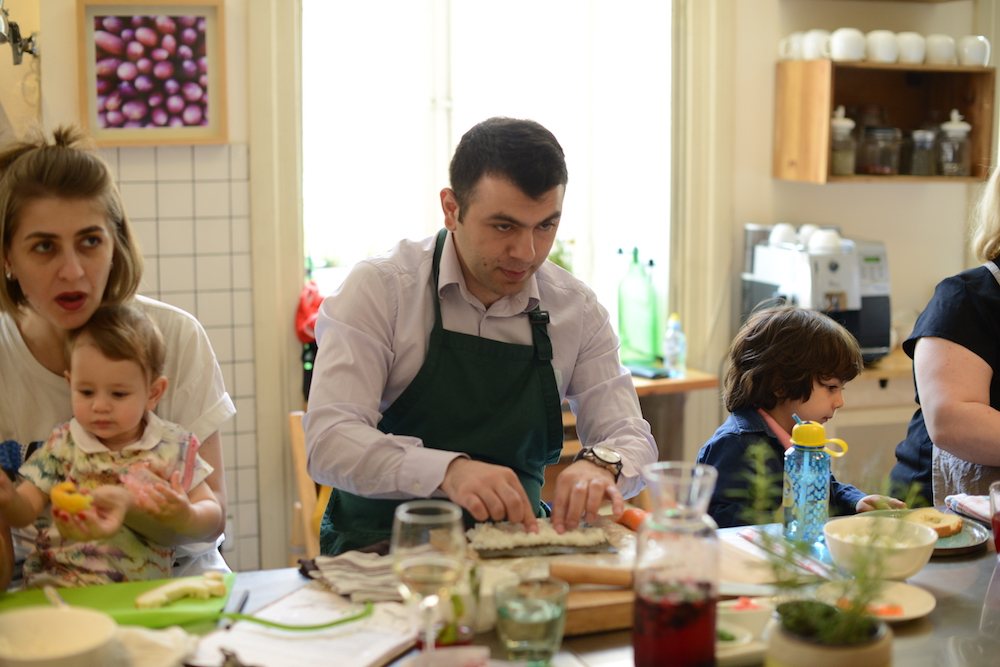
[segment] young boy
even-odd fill
[[[749,477],[754,471],[746,452],[750,445],[762,442],[768,444],[772,455],[767,458],[768,473],[774,482],[771,510],[776,510],[780,504],[784,453],[789,446],[796,415],[803,421],[827,422],[844,403],[843,394],[844,385],[859,374],[863,366],[862,356],[855,338],[834,320],[819,312],[792,306],[781,306],[753,312],[733,341],[729,353],[730,366],[724,379],[724,402],[731,415],[700,450],[697,461],[717,467],[719,475],[708,512],[721,527],[747,524]],[[906,506],[894,498],[865,494],[853,486],[836,482],[831,473],[831,515],[869,511],[881,507],[897,508]]]
[[[160,420],[153,412],[169,381],[162,374],[165,352],[162,336],[154,323],[140,311],[128,305],[101,306],[84,326],[70,333],[67,342],[69,369],[66,373],[72,396],[73,420],[56,428],[47,442],[18,470],[25,479],[15,488],[6,475],[0,475],[0,513],[12,526],[23,527],[35,521],[38,532],[34,548],[23,565],[25,587],[86,585],[170,577],[174,548],[150,542],[124,524],[127,510],[136,510],[156,522],[195,539],[210,536],[222,520],[221,507],[204,481],[213,469],[197,455],[198,438],[176,425]],[[50,499],[65,489],[68,480],[93,500],[85,510],[50,509]]]

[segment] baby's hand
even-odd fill
[[[893,509],[903,509],[907,507],[904,502],[892,497],[880,495],[867,495],[856,503],[856,511],[859,513],[876,510]]]
[[[52,511],[55,524],[61,536],[69,540],[84,541],[106,539],[115,535],[122,527],[126,513],[129,507],[129,496],[126,490],[117,486],[101,486],[92,491],[93,502],[88,509],[73,513],[53,507]]]
[[[135,505],[153,519],[166,526],[179,531],[190,519],[192,507],[186,491],[182,487],[180,483],[180,471],[175,471],[171,476],[169,486],[163,481],[145,489],[135,497]]]

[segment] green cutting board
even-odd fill
[[[158,580],[58,589],[59,593],[69,605],[96,609],[111,615],[120,625],[137,625],[152,628],[161,628],[174,625],[189,626],[196,623],[214,620],[215,615],[221,612],[231,591],[236,574],[232,573],[223,576],[228,590],[226,595],[205,600],[189,598],[183,598],[159,609],[136,609],[135,600],[138,595],[170,580]],[[41,589],[0,594],[0,612],[18,608],[50,604]],[[214,627],[211,623],[204,628],[185,627],[188,631],[196,632]]]

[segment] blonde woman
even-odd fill
[[[957,493],[985,495],[992,481],[1000,479],[1000,370],[1000,201],[1000,170],[994,169],[973,211],[974,228],[972,249],[981,266],[945,279],[939,283],[931,300],[919,317],[910,336],[903,344],[904,351],[912,358],[919,408],[912,418],[906,438],[896,448],[897,463],[892,472],[895,491],[904,495],[912,484],[917,484],[925,504],[942,505],[946,496]]]

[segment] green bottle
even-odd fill
[[[632,252],[632,258],[625,276],[619,284],[619,333],[621,341],[620,358],[622,364],[652,364],[656,360],[658,349],[655,287],[644,266],[639,262],[638,249],[634,248]]]

